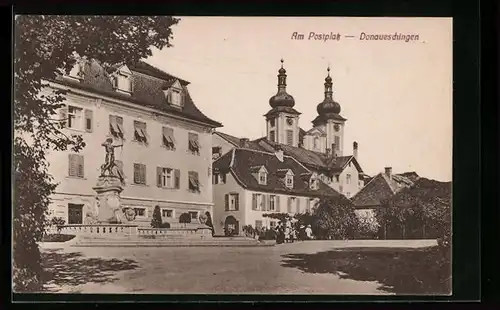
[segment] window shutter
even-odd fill
[[[268,211],[267,202],[267,195],[264,195],[263,193],[262,198],[262,203],[261,207],[262,209],[260,210],[264,211]]]
[[[180,171],[179,169],[175,169],[174,171],[175,179],[175,188],[178,189],[180,188]]]
[[[157,167],[157,187],[162,187],[162,167]]]
[[[291,207],[292,201],[291,197],[288,197],[287,208],[287,212],[290,213],[291,213]]]
[[[59,112],[60,120],[62,121],[63,127],[67,127],[67,106],[64,106],[60,108]]]
[[[275,208],[276,212],[278,212],[279,214],[280,210],[280,196],[277,196],[276,194],[275,199]]]
[[[115,117],[116,119],[116,123],[122,135],[122,138],[124,138],[124,134],[123,119],[122,117],[117,116]]]
[[[338,150],[340,149],[340,140],[339,136],[335,136],[335,149]]]
[[[140,165],[138,164],[134,164],[134,183],[138,184],[139,182],[140,184]]]
[[[300,203],[300,198],[295,199],[297,200],[297,208],[296,212],[299,213],[301,212],[300,206],[301,208]]]
[[[306,198],[306,212],[310,212],[310,199],[308,198]]]
[[[227,194],[225,194],[225,211],[228,211],[229,209],[229,195]]]
[[[252,210],[257,210],[257,196],[256,194],[252,194]]]
[[[239,209],[239,194],[236,194],[235,197],[235,210],[238,211]]]
[[[141,180],[142,184],[146,184],[146,165],[142,164],[144,165],[141,165]]]
[[[84,113],[85,113],[85,128],[86,132],[92,132],[93,128],[93,111],[88,109],[86,109]]]
[[[76,164],[75,155],[73,154],[69,154],[68,167],[68,175],[71,176],[76,176]]]
[[[78,172],[77,170],[78,177],[84,178],[84,159],[83,155],[76,155],[76,157],[78,164]]]

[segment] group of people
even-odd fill
[[[280,221],[275,229],[277,234],[276,239],[277,244],[286,243],[292,243],[296,240],[304,241],[305,240],[309,240],[313,239],[311,224],[306,227],[302,224],[297,230],[292,224],[290,220],[284,222]]]

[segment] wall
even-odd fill
[[[53,203],[54,211],[60,213],[65,202],[95,196],[95,191],[91,188],[95,185],[100,172],[100,165],[104,163],[105,151],[101,144],[107,137],[111,137],[109,130],[109,114],[123,116],[123,125],[125,133],[124,147],[115,149],[116,160],[121,160],[126,178],[126,185],[124,190],[121,194],[123,204],[127,204],[148,207],[150,213],[155,204],[182,209],[211,210],[212,200],[211,167],[212,137],[209,129],[187,121],[164,116],[156,116],[139,108],[128,108],[111,100],[68,94],[66,103],[72,105],[93,111],[93,129],[91,133],[83,132],[65,128],[66,134],[81,134],[87,146],[79,154],[84,156],[84,178],[73,178],[68,176],[69,155],[70,151],[49,153],[48,158],[50,163],[49,172],[55,177],[55,181],[60,183],[56,190],[60,200]],[[158,166],[180,169],[180,189],[166,189],[157,187],[156,170]],[[133,125],[134,120],[146,122],[149,144],[146,146],[132,140],[134,130]],[[162,126],[168,126],[174,128],[174,135],[176,142],[176,151],[170,151],[162,146]],[[133,163],[141,163],[146,165],[146,185],[133,185]],[[198,132],[201,147],[199,155],[194,155],[188,152],[188,132]],[[192,193],[188,191],[188,171],[198,171],[201,193]],[[113,143],[120,144],[120,140]]]
[[[221,183],[213,185],[214,192],[213,196],[214,206],[213,221],[215,233],[218,235],[224,235],[224,222],[227,216],[233,215],[239,222],[240,233],[245,221],[245,208],[247,204],[246,196],[245,191],[237,182],[231,172],[226,175],[226,183],[222,184]],[[225,195],[231,193],[239,193],[239,211],[225,211]]]
[[[212,134],[212,146],[215,147],[221,147],[221,156],[228,152],[234,147],[236,147],[231,143],[221,137],[217,134],[213,133],[215,134]]]
[[[338,151],[337,152],[337,156],[344,156],[344,135],[345,123],[344,121],[340,121],[328,120],[326,126],[325,131],[327,134],[327,147],[331,149],[331,145],[336,142],[335,141],[334,136],[339,136],[340,142],[340,146]],[[339,131],[335,131],[334,126],[335,128],[335,124],[339,124]]]

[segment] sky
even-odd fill
[[[442,181],[452,180],[452,18],[372,18],[336,17],[180,17],[180,22],[173,27],[172,47],[154,51],[147,62],[171,74],[191,82],[188,89],[197,107],[209,117],[222,123],[224,127],[217,130],[239,137],[254,139],[264,136],[266,127],[263,115],[270,109],[269,98],[277,93],[277,76],[281,57],[287,72],[287,92],[295,98],[295,109],[301,112],[299,124],[305,131],[312,127],[311,121],[317,116],[316,106],[324,99],[324,82],[328,65],[333,80],[334,100],[340,103],[342,116],[347,118],[344,140],[344,155],[352,154],[352,142],[357,141],[359,145],[358,159],[365,173],[373,175],[383,171],[385,167],[392,167],[394,174],[414,170],[421,176]],[[418,35],[418,40],[403,41],[385,40],[360,40],[362,32],[368,35],[395,34]],[[340,35],[340,40],[308,40],[310,32]],[[304,40],[291,39],[294,32],[304,34]]]

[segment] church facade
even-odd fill
[[[240,148],[248,148],[268,152],[275,152],[277,148],[282,149],[285,155],[292,157],[312,172],[316,173],[321,180],[337,191],[349,198],[353,197],[364,185],[365,175],[358,161],[358,142],[353,142],[351,155],[347,155],[346,146],[344,139],[344,135],[347,119],[340,115],[341,105],[333,99],[333,85],[329,67],[324,83],[324,100],[317,105],[317,116],[312,122],[312,128],[305,130],[299,126],[300,117],[301,113],[294,108],[295,100],[287,91],[287,75],[283,63],[278,71],[278,89],[276,94],[269,99],[270,110],[264,115],[266,127],[266,136],[255,140],[242,139],[218,132],[213,133],[213,159],[217,158],[233,147]]]
[[[49,171],[59,184],[49,209],[52,217],[62,217],[67,224],[87,224],[91,222],[93,214],[97,213],[96,193],[93,189],[101,172],[100,166],[105,162],[105,151],[102,143],[110,137],[113,141],[116,163],[125,176],[125,183],[121,198],[122,207],[134,210],[135,214],[134,224],[149,226],[155,205],[160,207],[163,221],[175,224],[182,213],[190,213],[193,223],[197,222],[200,214],[208,211],[213,215],[212,184],[211,180],[212,130],[223,125],[206,116],[196,107],[188,92],[189,82],[171,75],[145,63],[141,62],[134,66],[124,65],[109,71],[105,70],[95,61],[82,61],[66,76],[60,76],[48,82],[50,87],[45,91],[60,90],[67,91],[65,106],[60,109],[60,118],[64,126],[63,132],[68,135],[77,134],[83,137],[86,147],[78,153],[70,151],[54,151],[47,156],[50,163]]]

